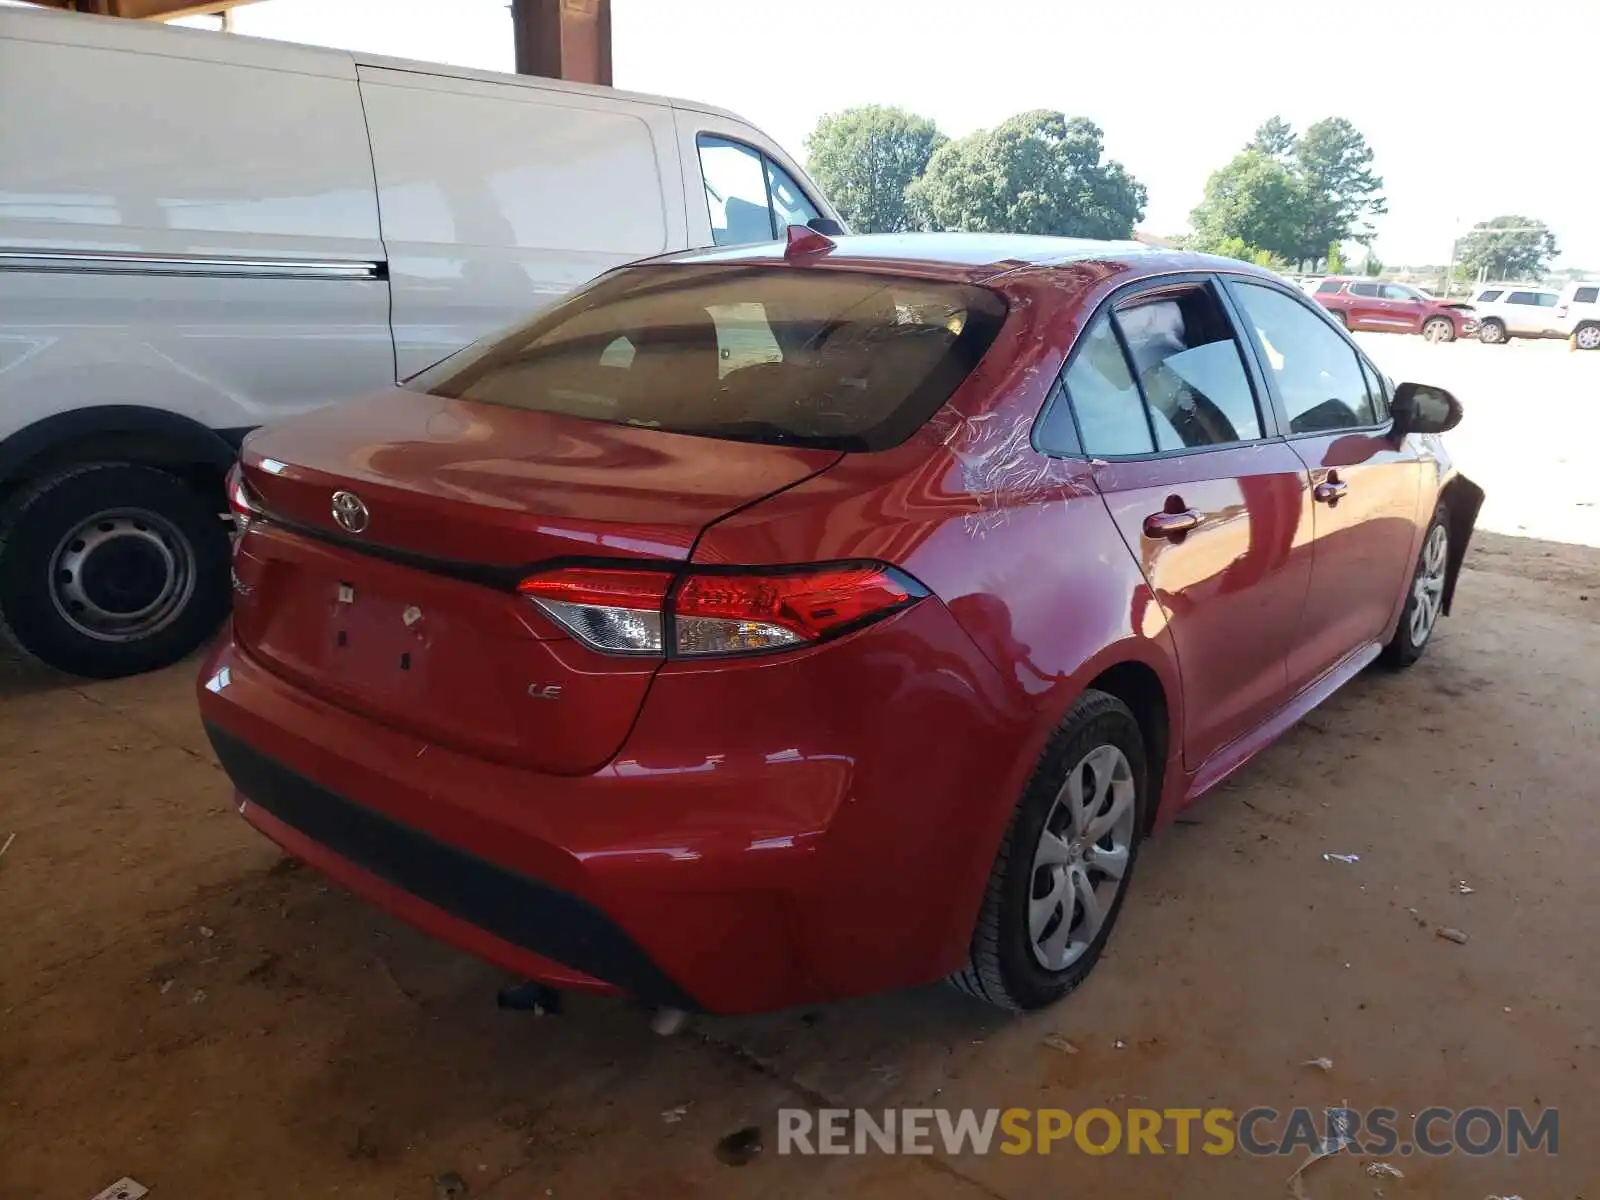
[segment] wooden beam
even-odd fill
[[[180,17],[221,12],[255,0],[132,0],[34,0],[46,6],[85,13],[121,17],[129,19],[164,21]]]
[[[516,70],[520,73],[609,86],[612,82],[611,29],[611,0],[511,0]]]

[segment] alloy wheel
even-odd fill
[[[171,623],[188,603],[195,587],[196,565],[194,548],[174,524],[158,514],[142,509],[119,509],[94,514],[62,538],[49,562],[49,593],[59,615],[78,632],[102,642],[125,642],[147,637]]]
[[[1600,349],[1600,326],[1587,326],[1578,330],[1574,336],[1574,340],[1577,347],[1584,350],[1593,350]]]
[[[1448,321],[1436,318],[1425,323],[1422,332],[1425,339],[1432,343],[1439,343],[1451,340],[1453,335],[1452,329]]]
[[[1062,971],[1082,957],[1093,944],[1122,887],[1131,856],[1136,820],[1136,785],[1132,768],[1123,751],[1106,743],[1089,752],[1069,772],[1048,813],[1033,856],[1028,907],[1029,938],[1036,960],[1048,971]]]
[[[1448,555],[1448,534],[1445,526],[1440,524],[1433,527],[1424,546],[1418,572],[1413,587],[1413,602],[1410,621],[1410,632],[1413,645],[1419,647],[1425,644],[1441,610]]]

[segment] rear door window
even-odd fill
[[[1261,424],[1250,382],[1230,324],[1209,287],[1196,287],[1158,298],[1137,300],[1117,311],[1116,317],[1147,405],[1157,450],[1167,451],[1255,440],[1261,436]]]
[[[1102,313],[1082,336],[1063,380],[1072,411],[1076,413],[1082,453],[1102,457],[1136,456],[1252,441],[1263,436],[1259,412],[1239,346],[1215,295],[1208,286],[1193,286],[1130,299],[1111,313]],[[1035,439],[1046,452],[1066,453],[1061,404],[1047,411]]]
[[[1379,285],[1372,283],[1355,283],[1350,285],[1349,290],[1350,294],[1370,298],[1378,298],[1380,294]]]
[[[901,443],[947,400],[985,353],[1005,319],[1004,301],[980,287],[839,270],[681,264],[623,269],[506,334],[476,344],[408,381],[407,387],[441,396],[700,436],[848,450],[877,450]]]
[[[1375,426],[1380,419],[1356,351],[1318,313],[1290,295],[1265,285],[1236,280],[1232,286],[1264,363],[1270,371],[1289,418],[1291,435]]]
[[[1538,294],[1530,291],[1512,291],[1507,297],[1506,303],[1525,305],[1537,305],[1539,301]]]

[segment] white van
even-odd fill
[[[244,432],[264,422],[402,379],[621,262],[691,246],[770,240],[795,223],[837,233],[837,215],[806,175],[767,137],[732,114],[685,102],[541,79],[477,72],[128,21],[0,6],[0,629],[37,658],[69,672],[110,678],[174,662],[210,635],[229,606],[228,549],[220,485]]]

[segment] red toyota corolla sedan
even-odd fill
[[[1404,666],[1420,656],[1450,598],[1483,493],[1453,469],[1436,436],[1461,416],[1447,392],[1387,381],[1329,318],[1285,281],[1237,262],[1109,243],[957,234],[828,238],[796,228],[787,243],[679,254],[616,270],[520,327],[462,351],[398,388],[254,433],[233,478],[235,616],[200,675],[202,717],[248,821],[291,853],[412,923],[526,978],[564,989],[623,991],[657,1005],[734,1014],[951,978],[974,995],[1015,1010],[1050,1004],[1092,969],[1123,904],[1142,840],[1377,658]]]

